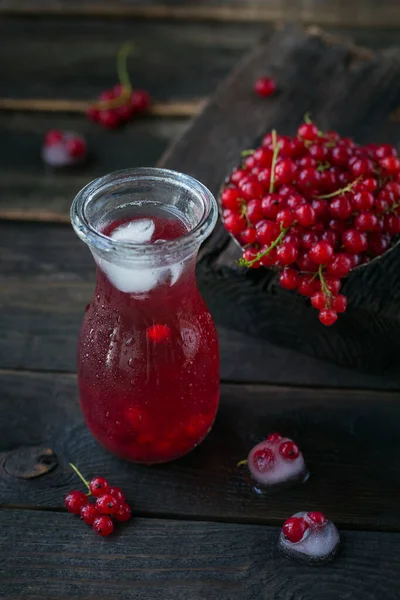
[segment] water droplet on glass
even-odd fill
[[[130,339],[126,340],[125,345],[128,346],[132,344],[133,338],[128,338]]]
[[[134,365],[134,359],[132,358],[130,358],[128,362],[128,366],[131,367],[135,366]]]

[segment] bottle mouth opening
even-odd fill
[[[122,259],[146,260],[151,259],[169,260],[175,256],[188,256],[194,252],[211,232],[216,223],[218,213],[215,198],[205,186],[192,177],[171,170],[155,168],[137,168],[117,171],[95,180],[86,185],[76,196],[71,207],[71,223],[78,236],[95,252],[104,256],[112,253]],[[182,220],[189,231],[174,239],[162,241],[156,244],[147,244],[113,238],[103,232],[106,226],[131,211],[135,211],[144,215],[146,211],[157,206],[170,210],[171,214]]]

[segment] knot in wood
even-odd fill
[[[32,479],[46,474],[54,470],[58,464],[57,456],[52,449],[41,446],[36,446],[32,447],[21,447],[12,451],[4,457],[4,469],[7,474],[18,479]]]

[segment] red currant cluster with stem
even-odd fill
[[[114,531],[114,523],[113,519],[120,522],[128,521],[131,517],[131,509],[129,505],[126,501],[123,492],[119,487],[111,486],[105,478],[97,477],[88,482],[74,465],[70,463],[71,467],[88,489],[88,494],[78,490],[70,491],[65,499],[65,503],[67,510],[73,514],[79,515],[85,523],[91,526],[100,536],[108,536]],[[94,498],[94,503],[89,500],[90,496]]]
[[[133,117],[148,110],[151,102],[150,94],[147,91],[138,89],[133,90],[127,68],[127,58],[132,49],[132,44],[125,44],[120,50],[117,57],[117,70],[119,83],[112,88],[101,93],[97,101],[87,110],[87,115],[90,120],[97,122],[106,128],[113,129],[133,119]]]
[[[310,297],[312,305],[318,310],[321,324],[332,325],[347,306],[347,299],[340,291],[343,279],[355,268],[383,254],[395,243],[400,232],[400,160],[394,147],[388,144],[358,146],[352,139],[340,136],[336,131],[321,132],[307,115],[294,137],[278,135],[275,130],[265,135],[260,146],[242,153],[243,163],[233,170],[221,193],[222,217],[225,229],[236,238],[244,250],[240,264],[249,268],[270,267],[280,271],[279,281],[282,287]]]

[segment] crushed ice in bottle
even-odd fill
[[[253,447],[248,456],[247,463],[249,471],[252,477],[261,488],[265,488],[282,485],[287,485],[305,482],[308,479],[309,475],[303,456],[298,446],[290,439],[275,433],[269,436],[266,440]]]
[[[320,512],[308,512],[302,511],[295,514],[283,524],[278,543],[278,547],[286,557],[311,564],[320,564],[328,562],[334,558],[337,553],[340,541],[339,533],[335,525],[330,521]]]
[[[120,265],[101,257],[95,255],[95,260],[114,286],[122,292],[132,294],[143,297],[158,286],[168,282],[171,286],[175,284],[179,278],[183,269],[183,263],[179,263],[167,266],[150,268],[152,267],[147,267],[135,268],[134,264],[127,266]],[[126,241],[141,244],[146,244],[151,243],[155,228],[154,220],[147,218],[142,219],[134,220],[119,226],[111,232],[110,236],[113,240],[120,241]]]

